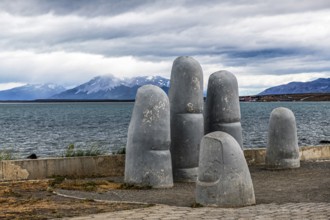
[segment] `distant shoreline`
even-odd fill
[[[308,93],[304,94],[284,94],[266,95],[262,95],[240,96],[239,98],[240,102],[280,102],[278,101],[287,102],[295,102],[326,101],[330,101],[330,93]],[[72,102],[70,103],[78,102],[76,103],[91,102],[135,102],[134,99],[125,100],[109,99],[38,99],[34,100],[0,100],[0,103],[63,103],[67,103]],[[205,101],[205,96],[204,99]]]
[[[122,100],[104,99],[38,99],[36,100],[0,100],[0,103],[73,103],[77,102],[77,103],[96,102],[135,102],[135,100]]]
[[[240,101],[243,102],[293,102],[297,102],[324,101],[330,101],[330,93],[305,93],[303,94],[284,94],[266,95],[262,95],[244,96],[240,96]]]

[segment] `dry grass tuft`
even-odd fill
[[[69,190],[90,191],[97,192],[103,192],[108,191],[114,189],[119,189],[121,185],[120,183],[116,183],[105,180],[93,180],[73,179],[67,179],[62,182],[62,183],[55,185],[55,188],[57,188]]]

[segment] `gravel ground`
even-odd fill
[[[330,203],[330,160],[316,162],[318,161],[301,162],[301,167],[296,169],[276,171],[266,170],[261,166],[251,166],[250,171],[254,186],[257,204],[265,204],[274,203],[279,204],[305,202],[321,202]],[[139,202],[153,204],[163,204],[176,206],[189,207],[193,205],[195,201],[194,197],[195,183],[176,183],[174,187],[169,189],[150,189],[140,190],[128,189],[124,190],[120,189],[116,189],[101,193],[87,192],[57,189],[56,192],[65,195],[83,198],[92,199],[112,201],[118,201]],[[122,182],[123,178],[111,178],[116,182]]]

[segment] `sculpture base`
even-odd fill
[[[196,168],[189,168],[183,169],[185,168],[179,169],[177,169],[173,170],[173,178],[174,182],[196,182],[198,173],[198,167],[194,167]]]
[[[284,159],[273,161],[268,161],[266,156],[266,164],[265,168],[268,169],[273,170],[290,169],[299,168],[300,166],[300,160],[299,158],[293,159]]]

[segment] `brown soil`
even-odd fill
[[[81,200],[62,197],[53,193],[52,185],[54,185],[54,181],[44,180],[39,181],[4,182],[0,182],[0,219],[43,219],[67,217],[86,215],[90,214],[137,208],[146,207],[146,205],[135,204],[113,203],[98,202],[89,199]],[[85,190],[94,190],[94,192],[100,192],[112,187],[110,182],[108,186],[103,180],[103,184],[92,184],[91,182],[87,182],[80,184],[72,184],[76,189]],[[69,184],[65,184],[62,186],[69,188]]]
[[[145,207],[148,205],[126,203],[123,201],[138,202],[143,202],[151,204],[164,204],[180,206],[192,206],[194,204],[194,197],[195,183],[176,183],[174,187],[170,189],[156,189],[129,187],[122,184],[122,178],[75,179],[56,178],[53,180],[10,182],[0,182],[0,219],[42,219],[63,217],[78,216],[97,213]],[[287,203],[310,202],[321,202],[330,203],[330,161],[323,161],[319,162],[302,162],[301,167],[297,169],[276,171],[266,170],[261,166],[251,166],[250,171],[254,186],[257,204],[273,203],[282,204]],[[59,196],[54,194],[53,191],[70,196],[85,198],[84,200],[72,199]],[[95,202],[95,200],[105,200],[109,203],[101,202]],[[111,203],[111,201],[120,201],[123,203]]]

